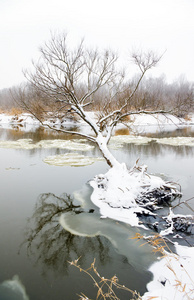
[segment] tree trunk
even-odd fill
[[[107,163],[111,168],[116,166],[119,167],[121,165],[112,154],[108,148],[107,146],[107,142],[105,137],[103,137],[101,133],[98,133],[98,135],[96,139],[96,142],[101,152]]]

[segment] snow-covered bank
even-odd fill
[[[35,128],[42,126],[40,122],[32,115],[28,113],[26,113],[15,115],[8,115],[4,113],[0,113],[0,127],[8,129],[10,129],[16,126],[20,126],[20,129],[24,131],[31,131]],[[56,117],[54,118],[49,116],[47,120],[43,122],[43,125],[47,125],[54,126],[58,128],[66,126],[72,126],[77,124],[74,120],[69,118],[65,118],[62,120]]]
[[[148,292],[146,292],[142,298],[142,300],[157,299],[165,299],[169,300],[174,299],[179,300],[190,299],[194,299],[194,247],[186,247],[176,244],[176,250],[177,254],[166,252],[164,257],[157,262],[153,264],[149,270],[153,273],[153,279],[147,286]]]
[[[160,125],[181,125],[187,123],[185,122],[187,121],[182,118],[177,118],[176,116],[169,114],[150,114],[150,115],[141,113],[143,114],[136,115],[132,115],[130,118],[132,123],[137,126],[138,125]]]
[[[194,114],[191,114],[188,120],[182,118],[178,118],[175,116],[169,114],[163,115],[165,114],[154,114],[150,115],[146,114],[139,114],[135,115],[131,115],[130,120],[125,124],[128,126],[134,131],[138,131],[140,132],[144,131],[152,132],[166,130],[173,130],[178,127],[182,127],[192,125],[194,125]],[[41,126],[40,122],[32,115],[28,113],[26,113],[15,115],[8,115],[5,113],[0,113],[0,126],[4,128],[8,128],[15,125],[19,125],[25,127],[30,126]],[[64,127],[72,125],[83,125],[83,120],[76,121],[69,118],[65,118],[61,119],[56,117],[50,117],[48,116],[47,120],[42,123],[45,125],[55,126],[57,128]],[[97,119],[97,113],[91,112],[86,113],[93,119]],[[123,128],[123,125],[118,125],[117,128]]]

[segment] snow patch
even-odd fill
[[[171,253],[166,252],[166,255],[157,262],[152,265],[149,270],[153,273],[153,279],[147,286],[148,292],[145,293],[141,299],[146,300],[152,299],[151,297],[158,299],[164,299],[169,300],[174,299],[179,300],[190,299],[194,299],[194,280],[193,282],[194,274],[194,247],[187,247],[176,244],[176,250],[177,254]]]
[[[143,114],[135,114],[130,116],[130,119],[132,123],[133,121],[133,125],[176,125],[185,124],[185,120],[183,118],[179,118],[170,114],[161,114],[163,113],[155,114],[147,114],[141,113]]]

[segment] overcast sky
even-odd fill
[[[101,48],[109,47],[120,52],[126,59],[126,64],[130,62],[127,59],[128,53],[133,49],[140,49],[144,50],[151,49],[159,53],[165,53],[158,67],[152,72],[152,76],[166,75],[166,79],[170,82],[177,79],[181,75],[185,75],[187,80],[194,81],[194,0],[99,0],[97,1],[87,0],[0,0],[0,89],[9,87],[19,84],[25,80],[21,69],[31,68],[31,60],[38,58],[39,53],[38,49],[50,36],[50,32],[56,30],[68,32],[72,42],[76,44],[84,36],[86,44]]]

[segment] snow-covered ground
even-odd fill
[[[145,124],[147,126],[146,130],[151,130],[166,129],[173,128],[172,129],[183,126],[194,125],[194,114],[190,115],[188,120],[182,119],[169,114],[163,115],[165,114],[154,114],[150,115],[146,114],[140,114],[136,115],[132,115],[127,125],[130,125],[133,129],[137,128],[145,130]],[[5,113],[0,113],[0,126],[7,128],[12,125],[34,126],[39,126],[40,123],[35,117],[28,113],[26,113],[15,115],[8,115]],[[42,123],[47,125],[55,125],[56,127],[65,126],[78,124],[77,123],[71,119],[65,119],[61,120],[58,118],[53,118],[53,117]],[[96,118],[97,114],[93,112],[88,112],[91,118]],[[83,121],[80,120],[78,123],[79,124],[83,124]],[[123,126],[118,126],[119,128]]]
[[[142,300],[158,299],[171,300],[171,299],[178,300],[194,299],[194,247],[187,247],[176,244],[176,250],[177,254],[166,252],[166,255],[157,262],[152,265],[149,270],[153,273],[153,279],[147,286],[148,292],[146,292],[142,298]]]

